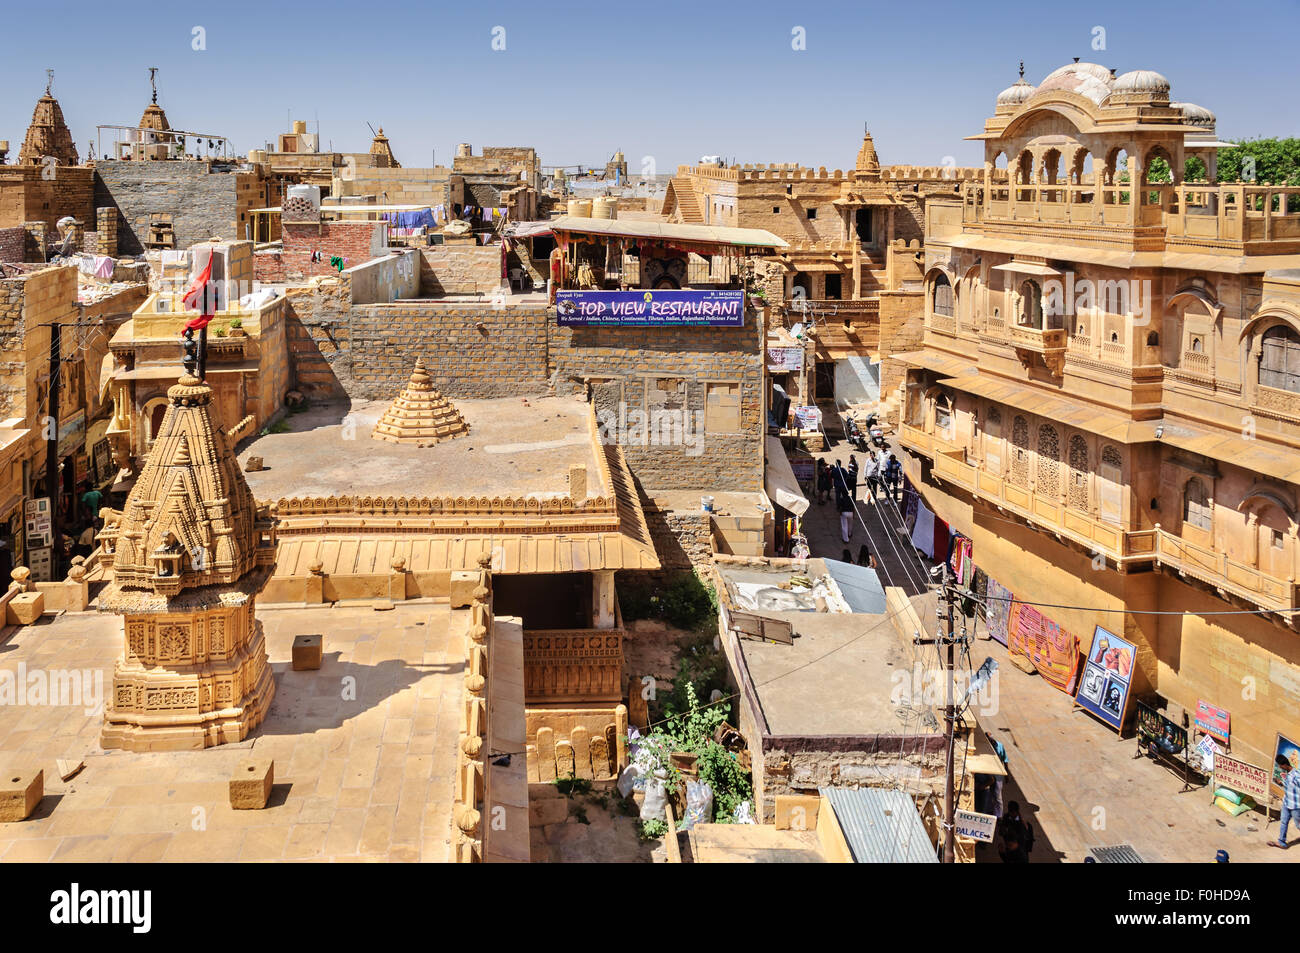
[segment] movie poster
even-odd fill
[[[1007,631],[1009,652],[1027,656],[1041,676],[1059,690],[1073,695],[1079,659],[1078,640],[1032,606],[1017,603],[1012,605]]]
[[[1284,795],[1284,775],[1277,763],[1277,757],[1281,756],[1287,759],[1291,765],[1291,771],[1300,770],[1300,745],[1278,732],[1274,756],[1270,763],[1271,779],[1269,787],[1271,796],[1281,799]]]
[[[1078,705],[1098,717],[1118,731],[1122,729],[1130,688],[1130,679],[1136,656],[1135,646],[1102,627],[1097,625],[1088,658],[1086,662],[1075,698]]]

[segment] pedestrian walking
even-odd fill
[[[839,466],[837,461],[836,467],[832,470],[835,480],[836,504],[840,519],[842,542],[846,544],[851,541],[853,530],[853,518],[855,514],[855,507],[848,490],[846,474],[843,468]]]
[[[1279,838],[1275,841],[1269,839],[1268,844],[1283,849],[1288,849],[1287,836],[1288,826],[1293,820],[1300,824],[1300,771],[1294,769],[1286,755],[1277,755],[1276,760],[1277,769],[1282,772],[1284,793],[1281,808]]]
[[[825,460],[818,460],[816,480],[817,484],[817,501],[820,506],[825,503],[831,488],[831,482],[829,468]]]
[[[871,454],[867,454],[864,466],[864,476],[871,503],[875,506],[880,486],[881,475],[877,458]]]
[[[891,453],[886,466],[887,486],[889,497],[896,502],[901,501],[902,465],[898,458]]]
[[[858,483],[859,466],[855,456],[851,454],[849,458],[849,463],[846,472],[846,476],[851,499],[856,500]]]

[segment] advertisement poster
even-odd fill
[[[1127,706],[1132,668],[1135,662],[1136,652],[1134,645],[1097,625],[1088,658],[1086,662],[1075,698],[1078,705],[1098,717],[1118,731],[1122,729]]]
[[[1004,646],[1008,646],[1008,625],[1013,594],[989,575],[987,586],[987,621],[990,637]]]
[[[697,325],[740,328],[744,326],[744,292],[739,290],[672,290],[612,291],[585,291],[561,290],[555,295],[559,326],[668,326]]]
[[[1250,796],[1262,804],[1267,804],[1269,793],[1269,772],[1255,765],[1240,761],[1222,753],[1214,755],[1214,786],[1223,786]]]
[[[820,429],[821,419],[821,412],[816,406],[803,406],[795,408],[795,416],[798,427],[802,429],[815,430]]]
[[[1187,750],[1188,738],[1186,729],[1169,720],[1158,711],[1139,701],[1136,705],[1137,721],[1137,733],[1144,747],[1153,743],[1166,755],[1181,756]]]
[[[1027,656],[1041,676],[1059,690],[1073,695],[1079,660],[1078,640],[1032,606],[1017,603],[1011,605],[1007,632],[1009,652]]]
[[[1277,763],[1277,756],[1285,757],[1289,762],[1292,770],[1300,770],[1300,745],[1278,732],[1274,756],[1270,763],[1271,780],[1270,785],[1270,793],[1275,797],[1282,798],[1284,794],[1284,775]]]
[[[773,373],[797,372],[803,369],[804,349],[800,347],[768,347],[767,352],[767,362],[768,370]]]
[[[993,842],[997,823],[997,817],[993,815],[961,810],[954,810],[954,828],[957,836],[962,836],[985,842]]]
[[[1196,727],[1224,744],[1228,743],[1230,731],[1230,714],[1226,709],[1222,709],[1212,705],[1203,700],[1198,700],[1197,708],[1194,722]]]

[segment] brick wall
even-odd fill
[[[296,387],[311,400],[338,400],[347,398],[351,379],[350,324],[349,320],[350,290],[347,277],[343,276],[314,286],[286,289],[285,321],[287,346]]]
[[[345,268],[356,267],[383,252],[387,225],[377,222],[337,222],[314,224],[283,224],[281,237],[282,247],[279,251],[265,249],[255,254],[255,279],[269,283],[304,279],[308,277],[338,275],[338,270],[330,265],[330,258],[337,255],[343,257]],[[311,260],[314,252],[320,252],[321,259],[318,263]]]
[[[200,161],[109,161],[97,162],[94,172],[94,206],[116,208],[119,216],[118,243],[120,254],[139,255],[149,237],[150,215],[171,214],[175,235],[175,248],[182,249],[211,238],[242,239],[244,235],[239,223],[238,172],[210,170],[225,168]]]
[[[21,262],[25,261],[26,237],[26,230],[21,226],[0,229],[0,262]]]

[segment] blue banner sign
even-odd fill
[[[740,290],[648,290],[626,291],[561,291],[556,293],[558,322],[562,326],[652,326],[697,325],[739,328],[744,326],[744,292]]]

